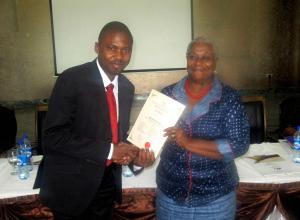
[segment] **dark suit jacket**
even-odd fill
[[[52,209],[68,214],[78,214],[84,210],[92,199],[101,182],[105,167],[105,162],[108,156],[112,137],[109,119],[109,114],[103,82],[95,61],[71,68],[63,72],[57,80],[51,96],[48,111],[43,129],[43,144],[44,158],[39,168],[35,185],[35,187],[40,187],[40,197],[43,203]],[[119,141],[125,140],[129,126],[130,111],[132,104],[134,92],[134,86],[126,77],[120,74],[118,80],[119,120]],[[121,192],[121,166],[114,164],[113,170],[115,178],[115,182],[119,197]]]

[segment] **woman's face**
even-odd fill
[[[214,54],[212,45],[207,43],[195,43],[191,49],[191,51],[187,56],[187,70],[189,79],[193,82],[202,83],[210,83],[213,79],[214,72],[216,67],[216,60]]]

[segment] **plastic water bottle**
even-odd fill
[[[18,142],[18,153],[20,157],[19,159],[20,163],[20,167],[19,172],[25,172],[21,170],[23,170],[26,168],[29,173],[30,170],[31,172],[33,168],[31,160],[32,156],[32,150],[30,142],[28,138],[28,135],[25,133]]]
[[[29,171],[32,171],[33,168],[32,163],[32,147],[27,134],[24,134],[24,137],[23,141],[25,150],[26,148],[27,164]]]
[[[293,161],[297,163],[300,163],[300,126],[297,126],[297,129],[295,133],[294,132],[293,143],[294,152],[293,155]]]
[[[26,155],[24,154],[19,154],[18,157],[18,175],[19,179],[24,180],[28,179],[29,177],[29,171],[27,163],[28,160]]]

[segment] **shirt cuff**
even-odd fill
[[[224,139],[221,139],[217,140],[217,145],[219,152],[223,155],[223,159],[226,161],[232,161],[234,159],[231,147],[229,143]]]
[[[110,160],[112,159],[113,152],[114,148],[114,144],[112,143],[111,143],[110,151],[108,156],[107,159]]]

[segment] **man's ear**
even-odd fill
[[[97,54],[99,53],[99,46],[98,42],[95,42],[95,44],[94,49]]]

